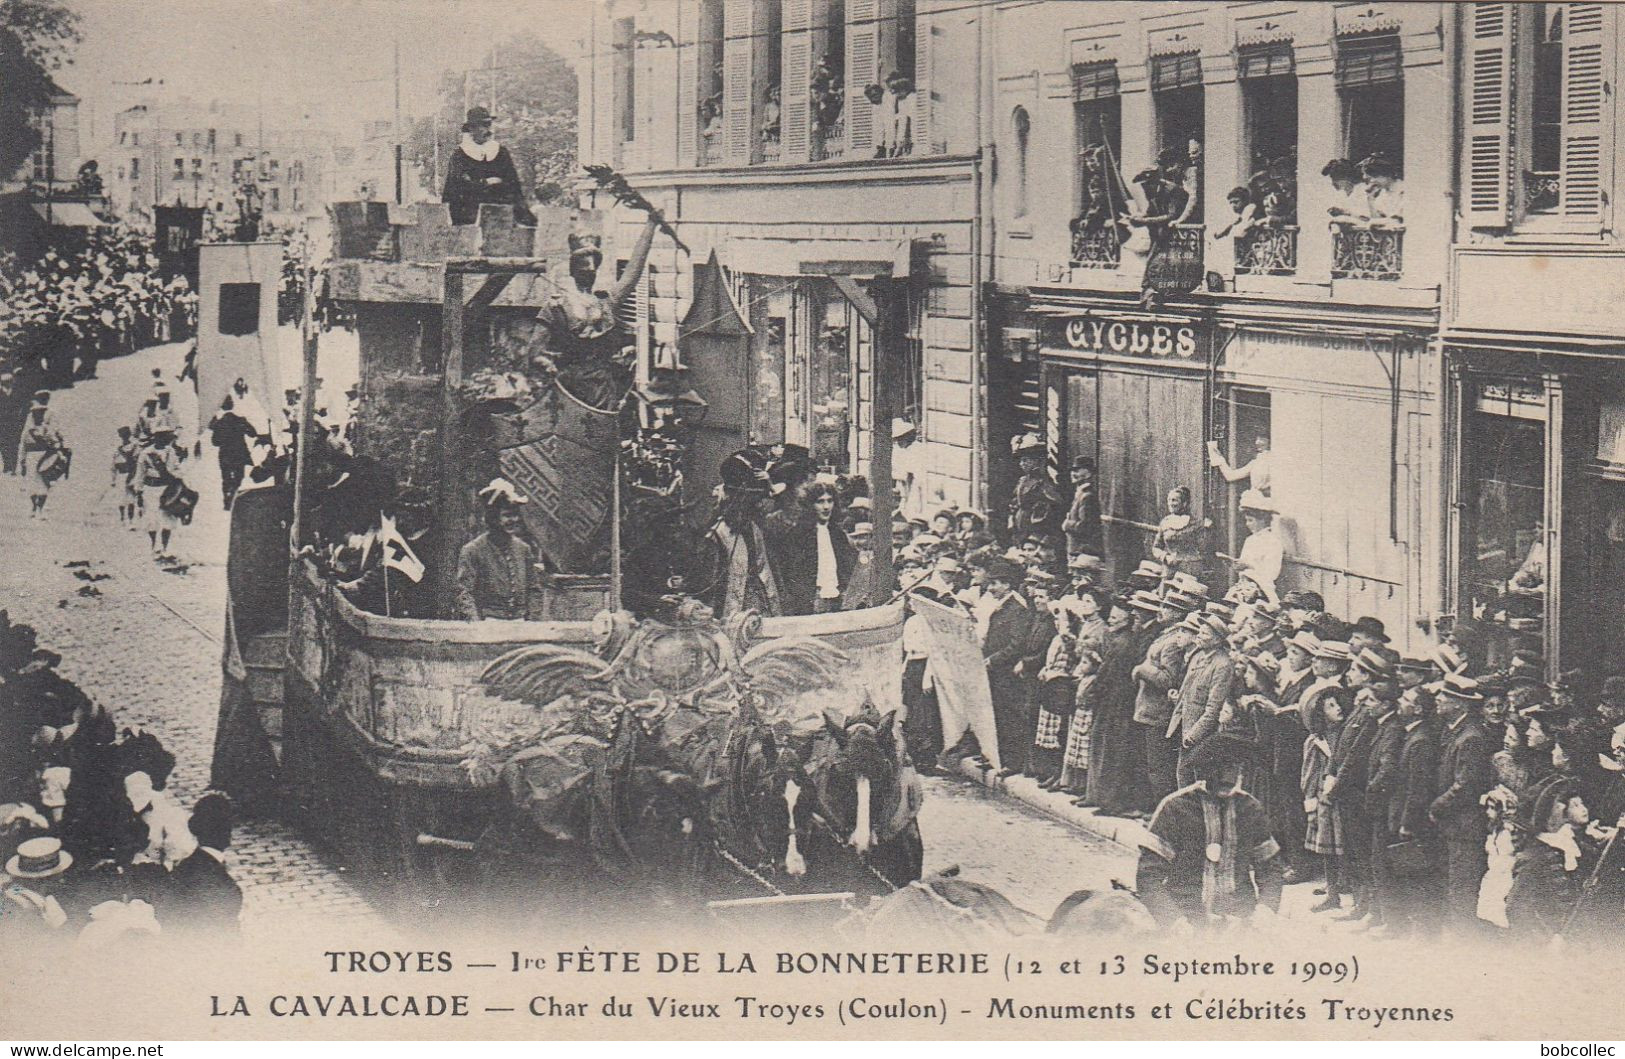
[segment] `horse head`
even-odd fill
[[[894,710],[878,716],[871,708],[841,722],[826,712],[824,729],[835,745],[823,793],[826,807],[843,825],[850,820],[852,828],[847,842],[860,853],[868,853],[878,841],[873,821],[877,815],[883,819],[895,802],[899,780],[899,769]],[[880,814],[875,812],[878,795]]]
[[[794,878],[804,876],[808,870],[805,855],[816,811],[816,794],[800,757],[794,750],[773,748],[769,743],[770,764],[758,777],[752,796],[750,810],[757,839],[777,869]]]

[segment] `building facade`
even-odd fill
[[[1443,335],[1447,372],[1449,494],[1446,567],[1450,610],[1479,625],[1490,653],[1503,656],[1515,647],[1542,648],[1554,673],[1601,655],[1625,630],[1625,332],[1617,307],[1625,291],[1625,243],[1616,227],[1614,204],[1622,192],[1617,87],[1621,82],[1620,11],[1599,3],[1474,3],[1455,10],[1461,47],[1458,63],[1461,209]]]
[[[183,100],[172,103],[150,100],[122,110],[115,116],[111,143],[103,149],[102,172],[113,207],[124,219],[150,222],[154,205],[201,206],[223,218],[234,215],[237,188],[252,177],[260,186],[263,212],[272,222],[290,224],[321,213],[332,196],[333,135],[308,123],[292,126],[265,125],[255,108],[221,104],[202,106]]]
[[[692,254],[660,240],[645,277],[638,329],[647,364],[682,367],[710,403],[695,465],[714,474],[715,456],[748,442],[803,444],[827,470],[870,475],[874,433],[903,418],[922,438],[896,455],[919,471],[919,506],[971,503],[980,492],[977,309],[979,163],[975,66],[986,11],[941,0],[618,0],[599,9],[580,69],[580,155],[582,162],[618,168],[675,222]],[[709,267],[726,286],[733,306],[723,312],[696,309],[696,276]],[[621,215],[614,243],[624,255],[641,217]]]
[[[1444,610],[1438,560],[1438,312],[1451,231],[1450,162],[1437,148],[1438,115],[1449,112],[1446,6],[1436,4],[1012,4],[1000,12],[993,41],[996,87],[988,117],[999,162],[991,201],[995,284],[988,292],[990,406],[1009,413],[989,425],[990,445],[1029,430],[1046,437],[1056,476],[1078,455],[1097,461],[1108,548],[1119,567],[1145,556],[1171,490],[1189,489],[1195,515],[1214,524],[1208,577],[1226,585],[1246,532],[1236,508],[1247,487],[1269,494],[1287,556],[1276,590],[1314,589],[1334,614],[1377,616],[1400,647],[1419,646]],[[1178,173],[1180,213],[1165,235],[1193,277],[1189,291],[1142,298],[1150,245],[1120,221],[1128,213],[1158,213],[1143,177],[1157,167]],[[1398,174],[1385,216],[1355,210],[1323,172],[1333,160],[1378,160]]]
[[[714,403],[710,425],[728,440],[805,442],[833,469],[866,470],[874,308],[848,295],[890,291],[897,411],[922,425],[931,498],[1002,510],[1016,476],[1008,442],[1030,431],[1045,437],[1058,485],[1076,456],[1097,461],[1110,557],[1120,566],[1146,554],[1170,490],[1184,487],[1214,532],[1209,578],[1227,584],[1246,532],[1237,502],[1246,488],[1268,494],[1286,555],[1276,590],[1314,589],[1333,613],[1381,618],[1398,648],[1417,652],[1470,618],[1498,658],[1518,645],[1543,650],[1554,673],[1625,624],[1614,566],[1625,562],[1625,395],[1618,362],[1622,328],[1607,311],[1625,286],[1625,250],[1615,229],[1620,13],[1607,4],[1290,3],[966,3],[879,0],[620,0],[602,9],[581,65],[581,157],[618,167],[666,209],[695,254],[657,256],[640,314],[648,363],[685,361]],[[739,309],[723,371],[691,310],[695,270],[714,253]],[[1155,237],[1126,220],[1178,203]],[[625,217],[615,244],[629,246],[636,217]]]

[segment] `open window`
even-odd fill
[[[1297,224],[1298,91],[1292,44],[1284,42],[1243,50],[1238,57],[1238,74],[1241,81],[1244,117],[1246,184],[1253,192],[1264,224],[1277,227]]]
[[[1074,133],[1077,153],[1074,190],[1075,208],[1070,225],[1072,240],[1071,260],[1075,267],[1116,268],[1120,258],[1120,239],[1115,220],[1126,213],[1126,193],[1119,181],[1121,150],[1121,110],[1117,69],[1114,61],[1075,64],[1073,68],[1074,104]]]
[[[1341,38],[1337,43],[1336,76],[1340,110],[1342,156],[1356,162],[1378,155],[1388,158],[1403,172],[1404,162],[1405,118],[1402,56],[1398,33],[1376,33]]]
[[[1201,62],[1196,52],[1171,55],[1153,56],[1151,68],[1151,84],[1155,113],[1156,146],[1159,153],[1171,149],[1185,151],[1189,160],[1184,179],[1189,205],[1182,222],[1201,225],[1203,219],[1201,159],[1206,138]]]

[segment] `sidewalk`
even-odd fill
[[[1002,778],[989,766],[978,765],[972,758],[959,760],[957,768],[959,774],[1007,797],[1013,798],[1058,821],[1136,852],[1144,845],[1149,833],[1143,821],[1099,814],[1097,809],[1074,806],[1075,796],[1042,790],[1033,777],[1018,774]]]

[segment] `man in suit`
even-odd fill
[[[1387,863],[1384,876],[1392,882],[1387,894],[1385,925],[1371,933],[1389,937],[1403,937],[1417,930],[1431,931],[1438,922],[1439,880],[1445,871],[1445,854],[1428,811],[1438,793],[1439,753],[1434,694],[1420,686],[1405,690],[1397,704],[1397,722],[1400,732],[1400,747],[1386,808],[1386,843],[1391,844],[1413,841],[1421,842],[1426,862],[1402,875],[1397,872],[1393,863]]]
[[[1002,775],[1019,771],[1034,736],[1033,725],[1027,723],[1023,682],[1014,669],[1025,653],[1031,619],[1028,607],[1015,591],[1024,581],[1024,571],[1012,561],[1000,559],[988,564],[985,592],[992,605],[983,641],[983,651],[996,727]]]
[[[1354,906],[1343,919],[1364,919],[1372,913],[1370,853],[1372,826],[1366,803],[1371,747],[1376,737],[1378,718],[1387,707],[1385,700],[1394,699],[1391,663],[1370,646],[1357,654],[1349,670],[1350,684],[1356,688],[1353,707],[1338,738],[1320,796],[1341,808],[1345,834],[1345,871],[1354,895]]]
[[[1395,879],[1389,873],[1385,854],[1391,831],[1388,820],[1390,806],[1400,795],[1400,759],[1405,736],[1405,721],[1400,717],[1397,694],[1393,697],[1379,696],[1378,714],[1366,762],[1365,814],[1369,823],[1370,841],[1370,885],[1368,893],[1371,916],[1368,925],[1376,929],[1391,920]]]
[[[1234,667],[1227,640],[1228,626],[1214,614],[1194,613],[1186,620],[1195,635],[1194,647],[1189,654],[1175,704],[1176,714],[1172,716],[1166,733],[1170,739],[1178,738],[1177,780],[1180,786],[1187,786],[1197,781],[1191,762],[1194,749],[1218,731],[1220,714],[1230,695]]]
[[[181,929],[213,933],[236,933],[244,900],[241,887],[231,876],[225,864],[225,852],[231,845],[234,815],[230,799],[222,793],[211,792],[200,797],[193,810],[190,827],[199,844],[197,850],[176,865],[170,876],[171,897],[168,903],[176,915],[175,926]]]
[[[1137,686],[1133,719],[1143,730],[1147,776],[1153,801],[1159,800],[1176,789],[1178,745],[1167,732],[1174,710],[1172,695],[1181,685],[1185,673],[1186,657],[1194,639],[1194,633],[1180,623],[1185,611],[1200,607],[1200,600],[1172,591],[1164,595],[1157,621],[1162,629],[1152,641],[1143,659],[1131,672]]]
[[[1486,837],[1487,817],[1479,799],[1495,784],[1491,763],[1492,745],[1474,713],[1485,698],[1475,680],[1454,673],[1446,677],[1437,695],[1438,715],[1442,723],[1437,780],[1438,795],[1429,807],[1428,818],[1441,832],[1445,854],[1445,890],[1443,916],[1445,927],[1461,934],[1477,931],[1477,897],[1487,866]]]

